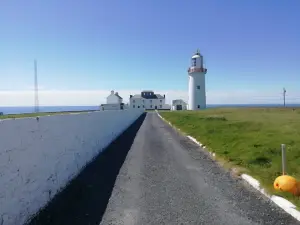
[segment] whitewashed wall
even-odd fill
[[[119,135],[131,125],[143,112],[136,110],[121,110],[119,111],[107,111],[79,114],[47,116],[41,117],[38,122],[35,118],[30,118],[11,120],[4,120],[0,121],[0,225],[18,225],[22,224],[42,207],[62,188],[90,161]]]

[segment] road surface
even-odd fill
[[[105,212],[102,218],[101,225],[158,225],[163,224],[174,225],[181,224],[196,225],[201,224],[210,225],[252,225],[261,224],[268,225],[291,224],[295,225],[300,224],[296,220],[248,186],[241,180],[235,179],[216,165],[198,146],[186,138],[180,135],[172,128],[158,117],[156,113],[148,113],[136,136],[118,176]]]

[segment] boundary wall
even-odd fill
[[[44,207],[60,190],[66,186],[68,182],[78,174],[83,167],[87,164],[133,123],[145,111],[139,110],[122,110],[118,111],[107,111],[56,115],[27,118],[0,120],[0,225],[19,225],[23,224],[34,214],[38,212],[40,208]]]

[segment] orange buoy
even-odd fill
[[[288,175],[283,175],[278,177],[277,177],[274,182],[274,188],[281,191],[288,192],[295,194],[297,193],[298,186],[297,182],[298,183],[296,179]]]
[[[273,185],[275,189],[276,190],[280,190],[280,191],[292,193],[295,196],[300,197],[300,182],[295,179],[294,177],[288,175],[284,175],[286,174],[286,153],[285,144],[281,144],[282,156],[282,171],[283,175],[276,178]]]

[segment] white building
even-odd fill
[[[129,105],[130,103],[130,108],[141,108],[147,110],[155,109],[160,110],[164,109],[169,111],[170,107],[168,104],[165,104],[165,95],[156,94],[152,91],[142,91],[141,94],[131,95],[130,94],[130,98]]]
[[[119,104],[123,103],[123,101],[122,97],[119,96],[118,92],[114,92],[112,89],[111,93],[107,98],[107,104]]]
[[[124,105],[123,100],[121,96],[119,96],[118,92],[111,91],[111,93],[106,99],[107,104],[101,104],[100,109],[101,110],[120,110],[124,109]]]
[[[187,103],[185,102],[181,99],[175,99],[177,100],[173,100],[172,103],[172,110],[187,110]]]
[[[207,70],[204,65],[203,61],[203,57],[198,50],[192,57],[191,61],[191,65],[188,70],[189,80],[188,102],[188,109],[191,110],[196,110],[205,109],[206,107],[206,100],[205,79],[205,75],[207,72]]]

